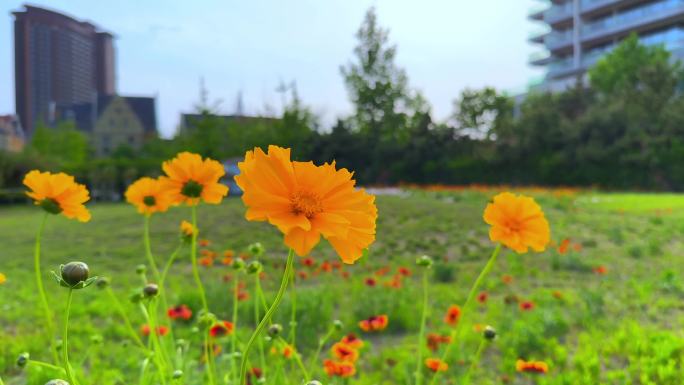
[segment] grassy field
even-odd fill
[[[569,195],[535,194],[550,221],[553,239],[558,243],[567,238],[571,245],[565,254],[552,247],[544,253],[519,255],[505,249],[483,287],[488,297],[471,317],[464,338],[446,361],[451,365],[441,384],[454,384],[468,369],[482,337],[471,330],[478,325],[491,325],[498,330],[498,337],[484,348],[481,364],[472,375],[472,384],[638,384],[679,385],[684,383],[684,247],[684,195],[578,193]],[[320,265],[339,260],[328,245],[313,250],[314,268],[297,261],[297,296],[287,295],[274,320],[284,326],[283,336],[290,338],[293,301],[296,305],[296,346],[306,364],[311,362],[319,340],[338,319],[344,325],[324,347],[313,373],[324,384],[336,384],[324,374],[321,364],[332,343],[350,331],[366,340],[356,375],[347,384],[413,385],[422,295],[421,271],[414,261],[424,253],[437,261],[429,273],[429,302],[426,333],[449,334],[443,319],[449,304],[462,304],[470,286],[493,249],[481,214],[492,194],[476,192],[422,192],[414,190],[404,195],[378,197],[378,238],[367,257],[355,265],[327,271]],[[43,213],[35,207],[0,207],[0,270],[8,279],[0,288],[0,374],[7,384],[42,385],[56,374],[33,364],[21,371],[14,363],[21,352],[29,352],[34,360],[51,360],[33,273],[33,241]],[[120,300],[136,329],[145,323],[140,310],[127,300],[133,290],[143,285],[135,266],[145,263],[141,216],[125,204],[92,204],[93,221],[85,224],[50,216],[43,239],[43,270],[58,270],[60,264],[77,259],[89,263],[92,275],[110,277],[112,290]],[[220,319],[232,320],[234,280],[243,281],[248,298],[238,303],[238,346],[244,346],[255,322],[255,277],[221,265],[221,254],[230,249],[241,255],[252,242],[261,242],[265,248],[263,282],[269,301],[279,281],[287,251],[278,232],[269,225],[245,222],[242,201],[230,198],[220,206],[201,206],[199,213],[200,237],[212,243],[204,249],[218,253],[217,264],[201,269],[211,307]],[[75,294],[69,340],[72,364],[89,378],[84,384],[136,384],[144,354],[131,343],[124,324],[107,293],[93,286]],[[160,266],[178,245],[178,224],[191,215],[188,208],[178,208],[152,218],[152,248]],[[195,311],[201,307],[191,276],[188,246],[172,268],[168,286],[173,305],[185,304]],[[202,352],[195,319],[174,324],[174,337],[191,342],[184,354],[184,384],[199,383]],[[265,384],[300,384],[292,360],[268,353],[274,341],[264,341],[269,370],[265,377]],[[367,335],[358,330],[358,321],[377,314],[388,314],[389,326],[383,333]],[[550,371],[545,375],[516,373],[515,364],[518,358],[546,361]],[[50,303],[60,320],[67,292],[51,279],[46,279]],[[225,374],[233,363],[230,353],[217,356],[218,371]],[[401,266],[413,273],[401,279],[392,279]],[[432,353],[421,340],[424,356],[440,356],[444,348]],[[521,310],[519,302],[534,302],[533,310]],[[223,352],[229,352],[230,340],[223,342]]]

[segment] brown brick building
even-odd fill
[[[38,122],[51,123],[55,118],[55,112],[60,106],[90,102],[100,94],[109,95],[116,93],[113,36],[94,25],[47,9],[26,5],[23,10],[14,12],[15,58],[15,78],[16,110],[27,135],[30,136]]]

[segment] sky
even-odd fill
[[[295,82],[301,99],[320,117],[324,128],[352,110],[339,68],[350,61],[356,41],[354,36],[368,8],[375,6],[381,26],[390,29],[390,41],[398,47],[397,64],[406,70],[411,87],[422,92],[431,103],[434,119],[446,120],[453,110],[453,101],[463,89],[489,86],[515,93],[543,73],[527,64],[529,54],[540,49],[527,42],[528,34],[540,27],[527,19],[529,10],[542,4],[537,0],[195,0],[117,0],[104,7],[104,1],[80,0],[36,0],[29,4],[47,7],[93,23],[115,35],[117,90],[120,95],[156,96],[159,131],[164,137],[172,136],[178,125],[180,112],[191,112],[199,99],[200,79],[204,79],[210,101],[220,102],[219,110],[225,114],[235,113],[238,96],[241,92],[245,114],[272,114],[282,110],[283,100],[277,89],[281,82]],[[0,114],[14,113],[13,19],[11,12],[22,8],[22,1],[3,0],[0,6],[0,87]]]

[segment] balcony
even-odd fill
[[[544,37],[544,42],[547,48],[552,51],[572,46],[573,42],[573,29],[563,31],[555,31],[549,34]]]
[[[528,18],[532,19],[533,20],[537,20],[542,21],[544,16],[544,12],[548,9],[548,5],[538,5],[531,8],[528,12]]]
[[[551,55],[547,52],[546,51],[543,51],[539,52],[535,52],[529,55],[528,60],[531,65],[539,66],[543,66],[549,63],[552,59]]]
[[[564,59],[561,59],[551,63],[548,67],[547,78],[555,78],[562,77],[568,75],[572,73],[576,70],[574,63],[573,57],[568,57]]]
[[[634,30],[638,28],[661,20],[678,16],[684,15],[684,0],[664,0],[605,18],[592,23],[585,24],[582,28],[582,40],[586,41]]]
[[[544,12],[544,21],[549,24],[553,24],[572,18],[573,14],[573,3],[574,2],[570,1],[563,4],[553,5]]]
[[[581,0],[580,6],[582,13],[588,13],[599,10],[603,8],[612,6],[625,0]]]
[[[535,43],[544,43],[544,37],[551,32],[550,28],[546,27],[544,28],[539,28],[533,31],[529,32],[528,37],[528,41]]]

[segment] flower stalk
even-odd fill
[[[294,262],[294,250],[290,249],[287,259],[285,271],[284,272],[279,290],[273,302],[249,340],[243,353],[240,369],[240,379],[237,385],[245,385],[248,359],[249,353],[254,343],[268,323],[280,304],[287,289]]]
[[[59,363],[58,353],[54,341],[55,329],[52,317],[52,312],[49,306],[46,293],[44,288],[41,265],[41,250],[42,236],[47,219],[49,213],[45,212],[41,221],[37,232],[34,250],[34,260],[35,278],[39,293],[44,314],[47,331],[50,341],[50,346],[53,357],[54,363]]]

